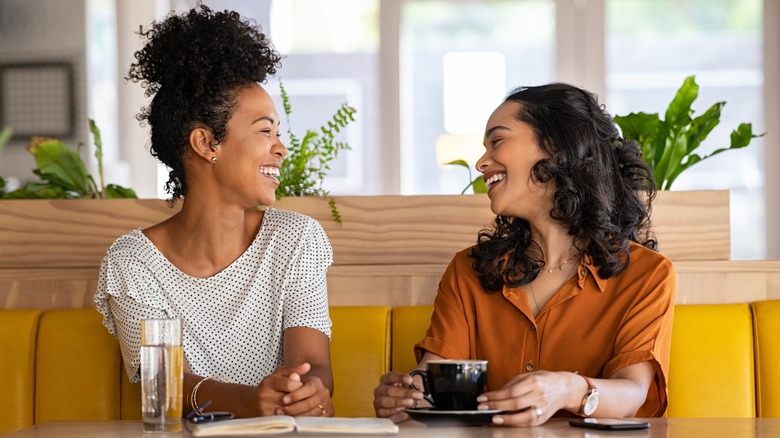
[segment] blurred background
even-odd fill
[[[320,127],[344,101],[357,109],[357,121],[339,135],[353,147],[339,156],[325,184],[333,195],[416,194],[458,194],[469,181],[466,168],[441,164],[460,157],[473,165],[482,152],[481,136],[488,116],[512,87],[558,81],[570,82],[596,92],[613,116],[639,111],[662,114],[686,76],[695,75],[701,91],[693,107],[698,114],[717,101],[727,101],[720,124],[702,146],[703,154],[728,145],[729,132],[742,122],[751,122],[755,133],[769,132],[745,149],[727,152],[690,168],[675,182],[674,189],[727,189],[731,191],[732,259],[780,258],[780,234],[774,225],[780,220],[780,79],[780,3],[774,0],[204,0],[213,9],[231,9],[257,21],[285,57],[279,73],[265,87],[278,99],[280,79],[290,95],[294,112],[290,123],[294,133]],[[170,12],[189,9],[197,2],[179,0],[0,0],[0,127],[11,126],[15,135],[0,156],[0,176],[21,183],[32,178],[33,158],[23,149],[32,134],[55,135],[70,144],[84,143],[83,158],[94,161],[86,120],[93,117],[103,133],[104,164],[107,181],[134,188],[140,197],[168,197],[163,188],[168,174],[148,154],[148,132],[133,117],[147,101],[140,86],[124,80],[134,53],[141,46],[135,31]]]

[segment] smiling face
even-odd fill
[[[519,217],[532,221],[536,218],[549,218],[552,202],[553,190],[548,189],[549,185],[543,185],[532,178],[532,169],[537,162],[547,157],[540,147],[533,129],[529,124],[519,121],[516,116],[521,104],[517,102],[510,101],[502,104],[495,110],[487,122],[484,140],[485,152],[476,165],[477,170],[483,173],[491,202],[491,210],[498,215]]]
[[[282,159],[287,155],[287,150],[279,139],[279,117],[271,97],[260,85],[253,84],[240,92],[236,99],[236,109],[228,122],[225,137],[218,147],[218,161],[213,165],[222,198],[234,200],[247,208],[259,205],[271,205],[275,200],[275,190],[279,185],[278,176]]]

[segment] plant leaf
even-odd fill
[[[468,163],[464,160],[460,159],[458,159],[442,164],[449,165],[457,165],[471,169]]]
[[[656,157],[654,173],[657,184],[662,183],[667,179],[668,175],[676,173],[681,160],[685,155],[687,148],[687,137],[685,137],[692,113],[691,106],[698,96],[698,87],[693,76],[688,76],[684,81],[666,110],[665,119],[661,125],[656,138],[654,156]]]
[[[752,134],[752,124],[742,123],[732,132],[730,138],[731,142],[728,148],[720,148],[701,158],[703,160],[729,150],[738,149],[748,146],[752,139],[763,136],[764,134],[758,135]]]
[[[31,182],[16,190],[4,194],[2,198],[5,199],[62,199],[71,197],[68,192],[58,185],[49,183],[39,183]]]
[[[670,190],[672,184],[682,172],[686,169],[702,160],[702,157],[697,154],[689,154],[683,166],[678,167],[675,172],[669,174],[664,182],[663,186],[658,189]]]
[[[289,116],[292,110],[287,92],[280,83],[282,90],[282,99],[288,123],[288,133],[290,137],[290,143],[287,147],[288,155],[281,165],[279,178],[280,184],[276,192],[277,199],[286,196],[322,196],[328,194],[321,186],[330,168],[330,164],[338,155],[340,151],[351,149],[347,143],[335,141],[335,135],[355,119],[354,115],[356,110],[345,103],[340,106],[332,117],[316,130],[307,130],[302,139],[294,135],[290,127]]]
[[[106,186],[105,197],[109,199],[128,198],[137,198],[137,194],[135,193],[133,189],[127,188],[113,184],[109,184]]]
[[[652,169],[657,190],[669,190],[672,184],[683,171],[705,159],[728,150],[746,147],[757,135],[753,134],[751,125],[743,123],[731,133],[731,142],[729,148],[721,148],[706,156],[700,156],[694,152],[720,122],[721,111],[726,102],[718,102],[709,107],[704,114],[692,119],[693,112],[690,107],[697,97],[699,89],[694,76],[689,76],[684,81],[665,113],[666,120],[661,121],[656,114],[632,113],[627,116],[615,116],[614,121],[619,125],[625,139],[637,141],[642,151],[642,158]]]
[[[287,132],[290,139],[287,146],[288,154],[281,166],[279,180],[280,184],[276,191],[277,199],[287,196],[328,196],[327,192],[322,188],[322,184],[330,168],[330,164],[338,155],[339,151],[351,149],[347,143],[335,141],[335,136],[350,123],[355,121],[355,109],[344,103],[337,109],[333,116],[317,129],[307,131],[301,139],[292,132],[290,121],[292,110],[289,97],[286,90],[280,80],[281,97],[288,127]],[[337,223],[341,224],[341,217],[335,204],[335,200],[331,198],[329,202],[332,216]]]
[[[642,152],[643,158],[652,168],[655,168],[655,162],[660,159],[660,156],[656,157],[655,154],[654,140],[659,130],[661,123],[660,119],[657,113],[649,114],[641,112],[637,113],[631,113],[626,116],[615,116],[614,119],[620,128],[624,139],[633,140],[637,142]]]
[[[101,136],[100,131],[93,119],[89,119],[89,129],[92,134],[94,139],[95,149],[95,157],[97,161],[99,181],[100,185],[99,193],[103,196],[107,196],[106,192],[106,188],[104,180],[103,163],[102,140]]]
[[[57,185],[68,191],[72,191],[83,197],[95,197],[96,187],[81,158],[78,154],[71,150],[63,143],[56,139],[48,139],[38,142],[34,139],[27,149],[34,155],[38,167],[35,173],[45,180]]]
[[[472,176],[471,167],[465,160],[461,159],[457,159],[443,164],[448,165],[456,165],[464,167],[468,170],[468,174],[469,182],[465,188],[460,192],[464,195],[470,186],[475,193],[486,193],[486,189],[483,177],[479,175],[476,179],[472,180]],[[476,180],[481,180],[481,187],[475,186],[480,183]],[[484,190],[483,192],[479,192],[476,190]]]
[[[11,128],[7,127],[6,127],[1,130],[0,131],[0,152],[1,154],[3,150],[6,143],[10,140],[12,133],[12,132]]]
[[[729,147],[717,149],[711,153],[702,157],[696,154],[691,154],[681,170],[670,176],[665,188],[667,191],[671,186],[671,184],[682,171],[703,160],[726,151],[743,148],[749,145],[753,138],[758,138],[764,136],[765,134],[755,135],[752,131],[752,125],[747,123],[741,123],[731,134]]]
[[[680,164],[687,153],[687,138],[682,127],[677,127],[671,131],[671,136],[667,139],[667,143],[662,157],[658,164],[660,177],[660,181],[667,181],[670,175],[680,173],[682,169]]]
[[[699,88],[695,81],[695,76],[688,76],[684,81],[682,86],[678,90],[675,96],[667,109],[665,116],[665,122],[674,127],[686,126],[690,121],[692,112],[691,107],[692,103],[697,99]]]
[[[481,175],[480,175],[472,181],[471,185],[472,185],[473,190],[474,194],[487,193],[487,189],[485,181],[483,176]]]
[[[752,129],[752,124],[748,123],[742,123],[730,134],[730,141],[731,141],[729,149],[736,149],[740,148],[745,147],[751,142],[753,138],[758,138],[763,137],[766,133],[758,134],[753,134]]]
[[[719,123],[722,109],[726,102],[718,102],[710,107],[705,113],[697,117],[692,120],[687,132],[688,142],[688,148],[687,152],[690,153],[699,147],[700,143],[706,139],[709,134]],[[691,165],[687,165],[686,168]]]
[[[336,202],[334,198],[330,198],[328,202],[329,206],[330,206],[331,214],[334,219],[339,225],[343,225],[343,220],[341,215],[337,207]]]

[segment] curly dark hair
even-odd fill
[[[228,11],[216,12],[201,4],[195,8],[179,15],[172,12],[163,21],[153,22],[150,29],[139,28],[138,35],[147,40],[146,45],[134,54],[135,60],[126,79],[141,83],[147,97],[153,96],[151,106],[143,107],[136,117],[143,125],[146,121],[151,127],[151,154],[170,169],[165,189],[171,196],[170,203],[186,195],[187,185],[184,158],[190,132],[198,126],[210,130],[217,142],[221,142],[226,134],[226,125],[235,110],[237,95],[250,84],[265,82],[268,76],[275,74],[282,58],[274,49],[270,41],[253,20],[243,20],[237,12]]]
[[[642,159],[640,147],[635,142],[622,139],[614,122],[592,93],[568,84],[553,83],[541,86],[516,88],[504,101],[521,103],[515,118],[530,125],[541,148],[549,158],[538,161],[532,169],[532,177],[539,183],[553,182],[555,190],[550,216],[566,227],[574,239],[576,250],[597,266],[600,277],[607,278],[619,275],[629,265],[629,240],[657,251],[657,244],[652,233],[650,219],[651,204],[656,194],[652,171]],[[515,287],[529,283],[535,279],[545,263],[537,257],[541,250],[532,240],[529,223],[521,218],[498,216],[492,229],[481,230],[476,244],[470,253],[475,271],[483,288],[489,292],[500,291],[504,285]]]

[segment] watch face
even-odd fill
[[[599,399],[599,393],[591,393],[587,398],[583,408],[583,413],[587,416],[592,415],[595,411],[598,405]]]

